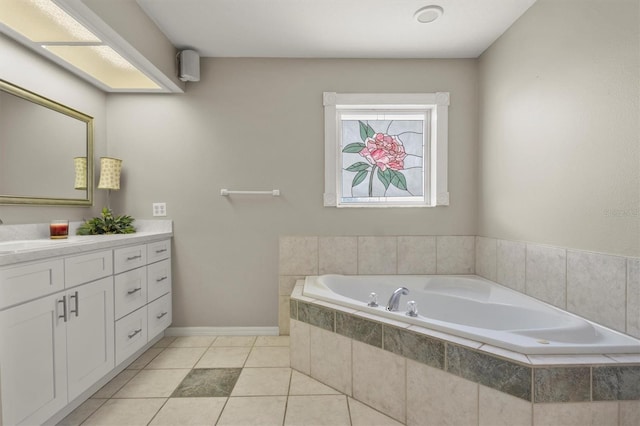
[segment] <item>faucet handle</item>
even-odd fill
[[[417,303],[416,302],[412,300],[407,302],[407,311],[406,315],[412,317],[417,317],[418,315]]]
[[[367,305],[371,307],[378,307],[377,295],[375,292],[371,292],[369,295],[369,301]]]

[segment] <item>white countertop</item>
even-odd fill
[[[0,247],[0,266],[69,255],[80,254],[91,251],[138,244],[165,239],[173,237],[172,220],[141,220],[135,222],[137,232],[130,234],[104,235],[95,235],[85,236],[71,235],[65,240],[56,240],[55,244],[39,247],[9,252],[2,252]],[[10,241],[48,239],[48,224],[31,224],[27,225],[0,225],[0,243]],[[70,223],[70,231],[75,234],[76,227],[82,222]]]

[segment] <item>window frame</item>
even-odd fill
[[[325,139],[325,189],[323,198],[324,206],[342,208],[379,207],[432,207],[449,205],[448,178],[448,107],[450,103],[450,92],[393,94],[349,93],[323,92]],[[340,137],[340,116],[347,111],[357,112],[362,110],[379,111],[386,113],[396,110],[409,111],[429,111],[430,128],[428,150],[428,164],[424,164],[426,177],[424,202],[396,202],[390,201],[341,203],[341,184],[338,171],[341,162]]]

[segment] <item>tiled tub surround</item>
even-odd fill
[[[476,274],[549,303],[603,325],[636,337],[640,337],[640,258],[624,257],[542,245],[481,237],[476,237],[476,249],[475,270]]]
[[[352,275],[441,274],[473,274],[475,267],[475,236],[333,236],[329,237],[307,236],[285,236],[280,238],[279,251],[279,322],[280,334],[289,334],[289,297],[297,280],[309,275],[335,274]]]
[[[289,334],[289,296],[297,280],[309,275],[336,274],[351,275],[476,274],[614,329],[640,338],[640,258],[617,256],[536,244],[472,236],[282,236],[279,247],[279,325],[281,334]]]
[[[291,367],[296,369],[408,425],[635,425],[640,424],[640,355],[527,356],[469,340],[308,298],[302,295],[303,281],[298,281],[291,296],[290,315]]]

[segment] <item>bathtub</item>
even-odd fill
[[[362,276],[323,275],[306,277],[303,292],[304,296],[416,325],[525,354],[539,355],[550,354],[605,354],[640,353],[640,340],[600,325],[475,275],[434,275]],[[391,293],[399,287],[405,287],[410,290],[407,296],[401,296],[399,312],[390,312],[385,309]],[[416,301],[419,316],[411,317],[406,314],[407,301]],[[372,292],[377,294],[379,307],[367,306]]]

